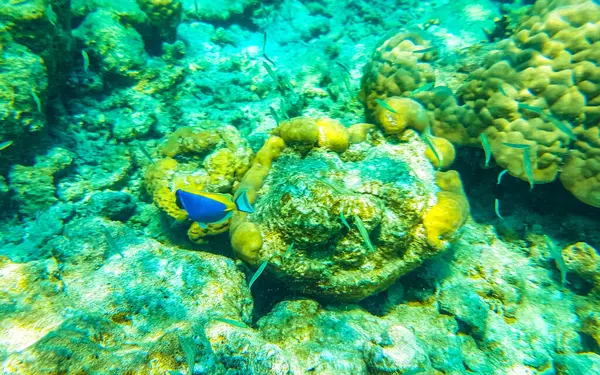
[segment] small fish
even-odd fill
[[[411,96],[421,92],[428,91],[435,87],[435,83],[433,82],[428,82],[421,86],[411,92]]]
[[[241,328],[248,328],[248,326],[243,323],[239,321],[226,318],[220,318],[218,317],[213,319],[216,321],[218,321],[235,326]]]
[[[439,153],[437,152],[437,148],[431,139],[431,137],[430,136],[425,134],[423,137],[422,137],[425,142],[431,151],[432,151],[438,162],[438,166],[441,166],[442,162],[442,160]]]
[[[283,92],[287,90],[292,90],[292,87],[290,82],[284,79],[279,77],[272,68],[266,61],[263,61],[263,65],[269,75],[277,85],[279,89]]]
[[[195,363],[195,352],[193,347],[193,343],[190,339],[182,337],[183,336],[178,335],[179,342],[186,359],[187,364],[188,368],[187,375],[193,375]]]
[[[530,145],[524,144],[520,144],[503,142],[502,144],[505,146],[518,149],[529,149],[530,147]]]
[[[88,73],[90,62],[89,57],[86,51],[82,49],[81,52],[83,60],[83,69],[86,74]]]
[[[389,111],[395,114],[399,113],[395,110],[384,101],[378,98],[374,100],[376,101],[376,103],[380,106]]]
[[[351,72],[350,71],[345,65],[338,61],[334,62],[343,69],[344,69],[345,72],[350,76],[351,76]]]
[[[123,259],[125,257],[124,256],[121,250],[118,246],[115,240],[108,230],[105,226],[101,224],[101,228],[103,233],[110,248],[114,253],[118,253]]]
[[[357,228],[365,244],[370,251],[375,251],[375,249],[371,241],[368,233],[362,221],[359,216],[355,215],[354,217],[354,221]]]
[[[263,261],[255,273],[252,277],[249,283],[248,288],[251,289],[251,288],[254,283],[263,272],[265,269],[269,261],[268,258],[267,260]]]
[[[194,8],[196,16],[198,16],[199,9],[198,8],[198,1],[196,0],[194,0]]]
[[[504,170],[500,172],[497,179],[497,185],[499,185],[500,184],[503,177],[508,171],[509,170]]]
[[[494,206],[494,208],[496,216],[502,220],[504,220],[504,219],[500,213],[500,203],[498,199],[495,199]]]
[[[155,164],[155,162],[153,158],[147,149],[146,149],[142,143],[139,143],[138,145],[139,149],[144,156],[153,164]]]
[[[498,91],[504,96],[508,97],[508,96],[504,90],[502,86],[502,83],[499,82],[498,85]]]
[[[564,260],[562,256],[562,252],[557,248],[556,244],[552,241],[550,237],[546,235],[544,235],[545,240],[551,256],[555,261],[556,266],[561,274],[561,284],[564,285],[567,283],[566,274],[567,276],[568,269]]]
[[[528,111],[533,112],[540,115],[544,114],[543,109],[538,107],[528,105],[523,103],[519,103],[518,106],[518,108],[523,110],[523,109]]]
[[[292,251],[294,246],[294,242],[291,243],[291,244],[285,252],[282,257],[284,257]]]
[[[40,100],[38,96],[35,91],[31,88],[30,92],[33,99],[36,105],[37,109],[39,113],[42,113],[42,105]]]
[[[533,190],[534,186],[534,180],[532,168],[532,164],[530,159],[530,155],[529,148],[525,148],[524,151],[523,155],[524,161],[524,170],[530,185],[530,190]]]
[[[271,116],[273,117],[275,121],[277,126],[279,126],[280,122],[280,120],[279,116],[276,111],[271,105],[269,108]]]
[[[7,148],[13,144],[13,141],[11,140],[7,140],[9,141],[5,141],[1,143],[0,144],[0,151],[1,151]]]
[[[194,193],[178,189],[176,192],[177,203],[187,212],[189,218],[198,223],[201,228],[206,229],[208,223],[220,223],[229,219],[235,210],[252,214],[254,210],[249,201],[246,191],[241,192],[234,201],[230,195],[206,192]]]
[[[568,124],[551,115],[547,115],[546,118],[555,125],[558,129],[564,133],[571,139],[577,139],[570,124]]]
[[[488,168],[490,159],[491,159],[491,150],[489,142],[485,133],[481,133],[480,136],[481,141],[485,154],[485,168]]]
[[[350,231],[351,229],[351,228],[343,214],[343,212],[341,208],[340,210],[340,219],[344,226],[346,226]]]
[[[438,47],[436,46],[433,46],[423,49],[413,51],[413,53],[425,53],[433,51],[438,49]]]

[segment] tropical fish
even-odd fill
[[[285,256],[290,253],[293,249],[294,246],[294,242],[292,242],[290,246],[288,248],[283,255],[284,256]]]
[[[529,148],[525,148],[524,151],[523,155],[524,161],[524,169],[530,185],[530,189],[531,191],[534,187],[534,180],[532,168],[532,164],[530,158]]]
[[[271,105],[269,108],[271,116],[274,118],[277,125],[278,127],[280,123],[280,119],[279,116],[276,111]]]
[[[104,235],[108,244],[110,249],[115,253],[117,253],[123,258],[125,257],[124,256],[122,252],[118,246],[114,238],[110,233],[108,229],[103,225],[101,225],[101,228]]]
[[[155,162],[153,158],[149,152],[142,143],[140,143],[138,144],[140,152],[153,164],[155,164]]]
[[[218,317],[213,319],[216,321],[218,321],[235,326],[241,328],[248,328],[245,324],[239,321],[234,320],[226,318],[220,318]]]
[[[395,110],[384,101],[378,98],[374,100],[376,101],[376,103],[385,109],[395,114],[399,113]]]
[[[529,145],[525,144],[520,144],[503,142],[502,144],[508,147],[519,149],[529,149],[530,147]]]
[[[183,336],[178,335],[179,342],[186,359],[188,370],[187,375],[193,375],[195,363],[195,352],[193,346],[193,342],[191,339],[182,337]]]
[[[83,69],[86,74],[88,73],[89,66],[90,62],[89,57],[86,51],[82,49],[81,52],[83,60]]]
[[[40,114],[42,111],[42,105],[40,100],[38,96],[35,91],[31,88],[30,92],[33,99],[36,104],[37,109]]]
[[[254,210],[249,201],[245,190],[233,201],[230,195],[206,192],[194,193],[188,192],[180,189],[176,191],[177,202],[187,213],[189,218],[199,224],[203,228],[207,228],[207,223],[219,223],[228,220],[235,210],[252,214]]]
[[[494,206],[495,213],[499,219],[500,218],[501,220],[505,220],[504,219],[500,213],[500,203],[498,199],[495,199]]]
[[[267,38],[267,34],[265,30],[263,33],[263,57],[271,64],[275,66],[275,64],[267,55],[266,50]]]
[[[13,141],[12,140],[8,140],[0,143],[0,151],[5,149],[12,145],[13,143]]]
[[[427,145],[431,150],[436,158],[438,162],[438,165],[441,166],[442,162],[442,160],[439,154],[435,145],[431,139],[429,135],[426,134],[422,137],[423,139]]]
[[[577,138],[573,132],[571,125],[566,123],[551,115],[544,116],[561,131],[567,135],[570,139],[575,139]]]
[[[411,92],[411,96],[424,91],[428,91],[435,87],[435,83],[433,82],[428,82],[421,86]]]
[[[482,132],[480,135],[481,142],[485,153],[485,168],[488,168],[490,159],[491,157],[491,150],[489,142],[486,135]]]
[[[354,217],[354,221],[357,228],[365,244],[370,251],[375,251],[375,249],[369,237],[369,235],[364,225],[364,224],[359,216],[355,215]]]
[[[500,93],[504,96],[508,96],[504,90],[502,86],[502,83],[498,83],[498,89]]]
[[[565,262],[562,256],[562,252],[558,249],[555,243],[551,240],[549,236],[544,235],[545,240],[551,256],[555,261],[556,266],[561,274],[561,284],[564,285],[567,283],[566,277],[568,270]]]
[[[344,69],[347,74],[351,76],[351,73],[349,69],[344,65],[340,62],[338,61],[334,62],[339,66]]]
[[[251,288],[253,284],[263,272],[265,269],[267,265],[269,260],[267,259],[268,260],[263,261],[255,273],[252,277],[249,283],[248,287],[249,289]]]
[[[544,114],[543,109],[539,107],[531,106],[523,103],[519,103],[518,106],[519,109],[522,109],[542,115]]]
[[[508,171],[509,170],[504,170],[500,172],[497,179],[497,185],[499,185],[500,184],[503,177]]]
[[[413,53],[425,53],[433,51],[439,48],[436,46],[432,46],[424,49],[422,49],[413,51]]]
[[[340,219],[344,226],[345,226],[350,230],[351,228],[344,216],[343,213],[342,209],[340,209]]]

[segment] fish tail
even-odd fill
[[[250,202],[246,190],[243,190],[238,196],[235,200],[234,202],[236,206],[238,211],[249,213],[254,213],[255,211]]]

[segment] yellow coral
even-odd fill
[[[257,153],[250,168],[240,183],[238,188],[237,193],[246,192],[251,203],[255,201],[258,191],[262,186],[268,174],[274,160],[278,158],[285,147],[285,143],[283,139],[277,136],[271,136]],[[258,253],[262,245],[262,236],[257,226],[247,220],[247,214],[242,212],[235,212],[232,217],[230,227],[230,236],[232,247],[236,255],[249,264],[254,264],[258,259]]]
[[[318,118],[315,120],[319,133],[317,146],[339,153],[341,153],[347,150],[349,146],[349,135],[348,131],[339,121],[328,118]]]
[[[452,240],[459,229],[463,226],[467,219],[469,214],[469,203],[464,193],[461,181],[458,172],[452,170],[445,172],[437,172],[436,177],[436,181],[441,190],[437,195],[437,203],[427,211],[424,217],[423,222],[426,231],[427,243],[436,249],[442,249]]]
[[[436,157],[431,147],[427,147],[425,154],[434,166],[436,168],[446,169],[450,167],[453,163],[455,159],[455,149],[451,142],[443,138],[431,136],[428,136],[431,142],[434,146],[436,150],[438,157]]]
[[[282,138],[288,145],[297,147],[305,150],[309,150],[316,145],[323,148],[340,153],[345,151],[349,146],[349,136],[348,131],[339,121],[328,118],[297,117],[281,123],[272,133]]]
[[[174,133],[169,136],[161,151],[166,157],[173,157],[179,154],[197,154],[201,155],[207,153],[216,147],[221,139],[217,133],[211,129],[206,129],[198,127],[182,127],[177,129]]]
[[[350,143],[354,144],[364,142],[367,140],[368,134],[376,127],[372,124],[364,123],[359,123],[353,125],[348,128],[349,138]]]
[[[391,97],[384,100],[387,105],[395,111],[393,112],[379,105],[374,113],[375,118],[377,123],[382,126],[384,133],[389,134],[397,134],[402,132],[409,127],[423,133],[429,127],[429,121],[427,113],[423,107],[417,102],[409,98],[397,97]]]

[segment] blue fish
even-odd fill
[[[207,224],[212,223],[219,223],[228,220],[235,210],[252,214],[254,210],[249,201],[245,190],[233,201],[230,195],[205,192],[193,193],[182,190],[177,190],[176,195],[178,203],[187,213],[189,218],[198,223],[201,228],[207,228]]]

